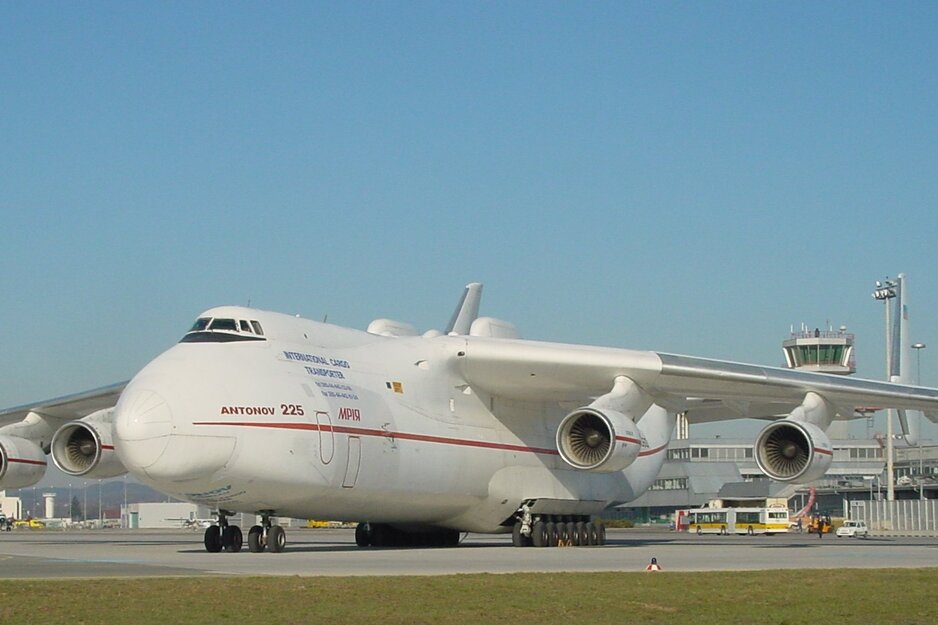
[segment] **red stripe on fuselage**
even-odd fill
[[[833,451],[831,450],[820,448],[816,448],[813,450],[817,453],[821,453],[827,455],[833,456]]]
[[[501,443],[400,432],[393,432],[384,430],[343,426],[335,426],[306,423],[276,422],[267,423],[261,422],[194,422],[193,425],[231,426],[320,431],[387,438],[461,446],[550,455],[560,455],[557,450]]]
[[[669,443],[665,443],[665,444],[653,449],[644,450],[639,453],[639,457],[649,456],[654,455],[666,449]]]

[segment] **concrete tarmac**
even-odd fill
[[[608,544],[602,547],[513,548],[509,536],[466,535],[459,547],[431,549],[360,549],[354,545],[354,531],[345,529],[287,529],[287,550],[281,554],[248,552],[246,546],[241,553],[205,553],[200,530],[105,530],[81,531],[21,530],[0,533],[0,578],[59,578],[233,575],[359,576],[368,575],[437,575],[466,573],[642,571],[654,556],[665,571],[696,571],[778,569],[938,567],[938,540],[925,538],[884,538],[852,539],[800,534],[769,536],[695,536],[659,530],[608,530]]]

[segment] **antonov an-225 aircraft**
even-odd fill
[[[142,482],[174,497],[216,508],[219,522],[205,531],[205,547],[209,552],[242,550],[242,531],[227,519],[236,512],[257,513],[263,521],[248,530],[249,550],[282,552],[287,539],[275,516],[359,521],[355,539],[360,546],[456,545],[460,531],[511,532],[515,546],[590,545],[604,543],[604,530],[590,519],[608,506],[633,500],[651,486],[664,462],[677,411],[687,411],[693,420],[753,416],[771,419],[755,440],[758,467],[775,480],[807,482],[824,475],[833,457],[826,430],[833,419],[850,419],[859,405],[924,411],[934,422],[938,417],[938,390],[661,353],[519,340],[512,324],[478,315],[481,285],[469,284],[446,332],[417,333],[409,324],[378,319],[364,332],[246,307],[224,306],[205,311],[182,340],[148,364],[128,383],[0,412],[0,488],[25,487],[39,482],[47,467],[47,453],[64,473],[85,478],[106,478],[130,472]]]

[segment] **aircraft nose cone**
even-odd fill
[[[131,471],[141,471],[154,464],[166,450],[173,428],[173,416],[169,405],[161,395],[149,389],[137,388],[132,385],[124,391],[117,405],[114,423],[115,450],[126,468]]]

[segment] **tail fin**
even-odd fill
[[[467,335],[473,322],[478,316],[483,284],[474,282],[466,285],[465,289],[459,304],[458,304],[446,329],[446,334],[459,335]]]

